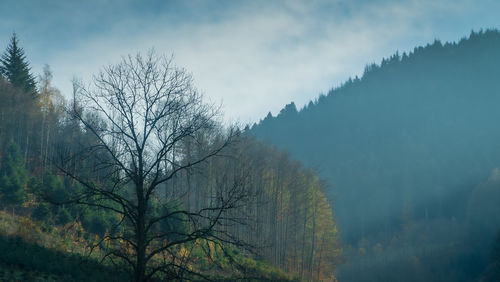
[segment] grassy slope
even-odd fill
[[[82,236],[85,231],[78,225],[71,225],[63,227],[42,226],[26,217],[0,211],[0,281],[125,281],[129,279],[126,273],[113,267],[100,264],[97,260],[97,255],[90,258],[84,255],[88,250]],[[240,266],[238,270],[234,270],[228,261],[221,256],[213,256],[215,263],[211,263],[200,254],[196,255],[194,268],[204,272],[210,272],[211,276],[220,277],[216,280],[227,281],[233,281],[235,277],[256,277],[252,279],[238,279],[242,281],[289,281],[294,280],[293,276],[267,264],[244,256],[234,251],[234,258]],[[206,267],[210,264],[218,267]]]

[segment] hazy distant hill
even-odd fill
[[[415,48],[410,54],[396,54],[377,65],[369,65],[361,78],[351,79],[298,111],[293,103],[288,105],[275,117],[269,115],[249,131],[253,134],[278,146],[286,148],[297,158],[309,166],[318,169],[321,175],[330,181],[331,187],[328,192],[334,206],[335,214],[344,242],[352,244],[367,236],[384,238],[388,241],[408,218],[415,220],[431,220],[436,218],[459,219],[465,217],[467,200],[473,188],[488,177],[493,168],[500,166],[500,32],[495,30],[474,33],[456,43],[443,44],[438,41],[424,47]]]

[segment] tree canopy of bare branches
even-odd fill
[[[163,191],[179,172],[192,168],[219,154],[230,144],[235,134],[230,130],[221,134],[217,121],[218,109],[202,102],[202,96],[193,85],[192,76],[184,70],[175,66],[171,58],[157,55],[153,50],[144,55],[123,57],[120,63],[105,67],[89,85],[76,85],[73,114],[86,132],[94,136],[94,142],[86,147],[84,151],[74,152],[61,158],[60,169],[67,175],[80,183],[83,189],[70,200],[74,203],[102,208],[116,213],[120,223],[103,238],[109,241],[106,257],[112,261],[120,260],[132,267],[135,281],[147,281],[158,275],[168,278],[179,278],[180,272],[206,279],[202,273],[196,273],[175,256],[175,251],[180,245],[201,239],[213,241],[230,241],[231,236],[220,237],[217,227],[226,212],[237,207],[243,192],[237,183],[221,192],[213,193],[214,200],[196,210],[184,208],[172,195]],[[201,154],[186,156],[181,144],[197,142],[197,138],[207,132],[218,132],[208,149]],[[88,164],[94,172],[99,172],[100,178],[96,178],[95,174],[74,168],[75,158],[82,164],[89,155],[94,156],[94,160]]]

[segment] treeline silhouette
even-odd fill
[[[298,110],[293,102],[287,106],[275,117],[270,114],[249,130],[259,138],[290,151],[292,155],[310,167],[318,168],[320,175],[331,181],[331,188],[326,191],[334,209],[344,247],[346,264],[339,270],[339,279],[346,281],[468,281],[492,276],[493,271],[485,272],[495,232],[500,226],[499,194],[500,186],[495,168],[500,167],[500,79],[500,33],[497,29],[475,32],[455,43],[443,43],[437,41],[404,54],[397,53],[380,63],[367,66],[362,77],[352,78]]]

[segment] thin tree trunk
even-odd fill
[[[26,134],[26,144],[24,156],[25,166],[27,166],[28,162],[28,158],[29,142],[29,132],[27,129]]]
[[[138,202],[136,230],[137,250],[136,263],[135,276],[136,282],[141,282],[145,281],[146,277],[146,234],[145,225],[147,205],[146,201],[144,198],[143,188],[142,183],[144,182],[141,181],[137,188],[137,194]]]
[[[43,152],[44,152],[43,147],[44,139],[44,135],[45,117],[46,119],[45,113],[42,113],[42,119],[40,129],[40,156],[39,160],[43,170],[44,159]]]
[[[305,210],[303,226],[303,231],[302,250],[302,257],[301,261],[302,265],[301,266],[300,274],[302,281],[304,278],[305,260],[305,250],[306,234],[307,228],[306,230],[307,218],[307,207],[306,205]]]

